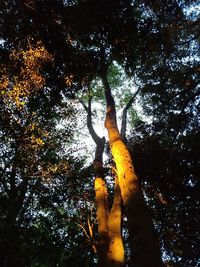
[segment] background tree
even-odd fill
[[[16,50],[2,70],[1,97],[1,112],[0,131],[1,145],[0,162],[1,170],[0,193],[1,203],[0,214],[1,220],[0,229],[1,233],[0,250],[0,261],[5,266],[39,266],[43,265],[50,266],[72,264],[75,256],[72,251],[82,242],[90,247],[90,240],[84,235],[80,226],[86,222],[90,213],[91,205],[87,196],[87,185],[83,184],[84,190],[80,189],[79,180],[85,180],[87,171],[83,171],[83,159],[77,159],[69,155],[70,150],[66,151],[66,146],[70,144],[73,134],[71,130],[75,128],[75,111],[71,102],[60,98],[60,102],[54,105],[49,95],[50,91],[45,86],[45,81],[41,75],[42,67],[49,59],[44,48],[40,45],[35,47],[30,47],[26,50]],[[90,262],[90,252],[82,253],[82,260]],[[68,117],[68,122],[62,127],[62,119]]]
[[[61,103],[62,95],[73,98],[78,90],[86,90],[86,85],[92,81],[96,76],[102,75],[102,68],[107,67],[115,60],[125,68],[128,74],[135,78],[141,89],[141,98],[144,104],[146,113],[152,115],[152,127],[146,128],[144,123],[138,121],[137,134],[138,147],[144,156],[148,151],[147,147],[157,148],[157,144],[168,147],[184,146],[185,142],[189,142],[187,147],[194,147],[194,143],[197,139],[199,126],[197,105],[199,100],[198,74],[199,70],[198,53],[199,49],[198,36],[198,28],[199,22],[197,14],[192,17],[187,15],[190,6],[195,6],[195,1],[169,1],[165,4],[161,1],[108,1],[104,2],[100,1],[71,1],[58,1],[54,2],[38,1],[27,2],[15,1],[4,1],[1,6],[2,43],[1,48],[1,58],[7,67],[11,50],[26,50],[28,46],[36,46],[39,40],[54,59],[53,63],[46,66],[41,76],[45,79],[46,89],[40,92],[36,90],[44,103],[51,104],[42,107],[58,107]],[[179,150],[181,166],[187,166],[187,178],[177,185],[183,184],[188,187],[195,184],[197,172],[192,173],[199,165],[196,157],[186,162],[183,156],[185,149]],[[171,255],[179,255],[177,261],[181,260],[192,265],[192,256],[180,258],[180,254],[170,242],[163,239],[163,251],[169,253],[168,244],[171,249]],[[149,181],[141,180],[144,189],[149,187],[153,190],[155,199],[163,194],[158,186],[151,186],[150,180],[156,175],[152,175]],[[3,70],[1,83],[4,91],[7,86],[7,70]],[[178,172],[171,162],[164,175]],[[142,135],[149,143],[143,148],[140,138]],[[137,171],[143,178],[142,167],[138,167]],[[155,179],[163,175],[160,168]],[[150,146],[152,140],[156,140],[154,146]],[[19,71],[15,70],[19,82]],[[12,74],[13,84],[15,84],[13,72]],[[38,109],[37,102],[32,101]],[[177,204],[177,209],[183,204]],[[199,254],[195,252],[195,259]],[[149,155],[155,152],[151,150]],[[162,148],[158,154],[163,152]],[[169,229],[173,228],[169,224]],[[20,98],[19,103],[23,102]],[[146,137],[149,133],[150,137]],[[177,181],[177,177],[173,182]]]

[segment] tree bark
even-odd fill
[[[115,187],[113,204],[111,210],[109,214],[108,220],[109,240],[109,247],[108,258],[110,263],[109,267],[110,266],[116,267],[114,266],[123,267],[124,265],[124,249],[121,231],[122,212],[121,209],[122,201],[121,197],[121,193],[119,185],[117,175],[115,178]]]
[[[97,249],[98,257],[98,266],[100,267],[107,266],[107,261],[109,244],[108,227],[108,223],[107,225],[108,220],[108,216],[107,195],[107,191],[105,187],[105,183],[103,179],[99,177],[95,177],[95,196],[97,213],[98,233]]]
[[[95,178],[94,186],[95,190],[95,196],[97,213],[98,233],[97,251],[98,255],[98,267],[124,267],[124,250],[121,232],[121,193],[117,181],[115,187],[113,205],[109,214],[108,199],[108,194],[106,184],[104,179],[103,160],[103,154],[105,143],[105,138],[100,138],[96,133],[93,127],[92,121],[91,102],[91,96],[88,102],[88,107],[83,103],[81,102],[87,113],[87,126],[91,136],[96,145],[95,156],[93,164],[94,168]]]
[[[103,169],[102,156],[103,152],[102,145],[104,148],[105,139],[99,139],[100,144],[97,144],[96,149],[94,163],[93,163],[95,175],[95,180],[94,184],[95,192],[95,197],[97,213],[98,235],[97,245],[98,261],[98,265],[99,267],[108,266],[107,264],[108,260],[109,238],[108,227],[108,207],[107,190],[105,182],[103,178]]]
[[[128,222],[129,238],[131,253],[131,266],[138,267],[164,267],[161,258],[159,246],[154,229],[150,212],[145,203],[143,195],[139,183],[138,178],[135,172],[132,160],[129,152],[125,144],[122,139],[118,129],[116,115],[115,103],[111,93],[110,85],[109,85],[106,72],[101,75],[101,76],[105,92],[107,107],[105,126],[107,128],[110,144],[111,152],[116,166],[122,198]]]

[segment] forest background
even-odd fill
[[[200,230],[199,226],[200,196],[199,164],[200,138],[199,130],[200,72],[199,48],[200,28],[200,1],[180,0],[155,1],[147,0],[134,1],[50,0],[6,0],[0,2],[0,113],[0,265],[8,267],[17,266],[126,266],[143,267],[180,266],[187,267],[200,266]],[[92,142],[86,145],[86,136],[90,136]],[[101,131],[95,126],[100,123]]]

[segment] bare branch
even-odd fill
[[[90,221],[89,217],[88,216],[87,222],[90,235],[91,238],[93,238],[93,231]]]
[[[140,86],[136,92],[135,92],[126,105],[123,110],[122,115],[121,133],[122,140],[126,141],[126,135],[127,119],[127,112],[129,108],[130,108],[139,92],[141,90]]]
[[[89,241],[90,239],[90,237],[87,232],[83,225],[82,225],[78,223],[76,223],[83,231],[86,236],[88,239]]]
[[[77,97],[77,98],[82,105],[86,112],[88,113],[88,107],[87,106],[81,98]]]
[[[93,140],[96,144],[97,146],[101,141],[101,139],[97,134],[94,129],[92,121],[92,113],[91,104],[92,96],[89,96],[88,101],[88,106],[79,98],[78,97],[79,102],[80,102],[87,113],[87,126],[90,134]]]
[[[92,245],[92,246],[94,253],[97,253],[97,250],[95,245],[94,242],[93,243],[91,239],[92,238],[93,240],[92,236],[90,239],[90,237],[87,232],[83,225],[82,225],[78,223],[76,223],[83,231],[89,241]]]

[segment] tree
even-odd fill
[[[73,123],[75,112],[72,104],[68,100],[68,108],[65,107],[67,101],[52,106],[52,99],[48,96],[51,92],[45,89],[45,80],[40,76],[44,65],[50,59],[43,56],[48,54],[39,43],[39,47],[30,47],[25,51],[14,51],[14,57],[10,57],[11,62],[2,69],[1,100],[0,138],[1,142],[0,165],[0,173],[1,177],[0,188],[1,207],[0,212],[1,221],[0,228],[1,233],[0,250],[1,263],[5,266],[19,266],[43,264],[49,266],[54,266],[58,263],[64,264],[73,260],[73,254],[67,251],[66,247],[74,247],[74,241],[65,239],[66,227],[76,239],[85,242],[85,238],[82,234],[77,224],[76,216],[81,216],[80,207],[75,214],[69,206],[69,198],[74,207],[73,195],[77,195],[77,202],[84,203],[84,197],[76,187],[79,175],[84,180],[84,173],[82,163],[82,159],[78,160],[66,154],[63,140],[66,146],[73,134],[71,128],[76,127]],[[68,124],[65,123],[65,131],[57,129],[58,121],[60,124],[67,113],[68,119]],[[82,257],[89,261],[88,253]],[[39,250],[45,250],[44,254],[39,253]],[[73,185],[71,190],[69,185]]]
[[[113,201],[112,205],[109,211],[108,198],[108,193],[106,183],[104,179],[103,156],[104,149],[105,143],[105,137],[101,138],[98,136],[94,129],[92,121],[92,117],[91,102],[92,98],[90,95],[88,101],[88,107],[80,98],[80,101],[87,113],[87,126],[91,136],[96,145],[94,161],[93,163],[95,175],[94,188],[95,186],[95,195],[97,212],[98,234],[97,247],[97,251],[99,258],[99,266],[124,266],[124,248],[122,238],[121,222],[122,218],[121,204],[121,194],[117,174],[115,174],[115,185]]]
[[[2,46],[2,58],[8,60],[7,50],[19,46],[23,50],[31,41],[33,45],[39,41],[44,44],[49,53],[54,55],[54,63],[43,71],[43,75],[46,79],[46,87],[51,93],[50,97],[55,104],[60,104],[61,93],[68,97],[75,97],[76,93],[81,90],[86,91],[95,77],[99,77],[103,84],[100,90],[105,93],[107,111],[106,116],[106,127],[108,131],[111,150],[116,167],[123,203],[128,221],[131,251],[132,251],[131,265],[138,266],[150,265],[155,266],[162,266],[158,245],[155,236],[151,216],[143,197],[140,184],[134,169],[132,160],[126,144],[122,139],[117,125],[115,104],[108,78],[108,70],[114,59],[123,66],[130,75],[134,76],[136,81],[139,82],[141,95],[146,106],[156,118],[157,126],[161,123],[161,115],[164,111],[168,117],[166,121],[174,124],[176,118],[183,118],[178,128],[168,124],[168,128],[174,132],[169,137],[177,138],[180,133],[180,127],[183,134],[186,128],[182,127],[191,116],[182,116],[188,110],[188,106],[192,103],[196,104],[199,93],[197,74],[198,74],[198,64],[189,60],[185,63],[193,48],[197,49],[198,45],[196,41],[198,37],[188,28],[189,23],[197,27],[198,21],[192,22],[183,11],[186,4],[168,0],[167,6],[160,1],[139,1],[135,2],[127,1],[95,1],[83,1],[65,2],[59,1],[47,3],[43,1],[23,2],[18,8],[18,1],[6,1],[2,6],[3,29],[2,37],[5,42]],[[176,104],[173,106],[182,110],[176,117],[176,110],[171,110],[173,100]],[[92,134],[97,146],[104,142]],[[27,23],[21,24],[15,22],[21,20]],[[183,98],[183,93],[187,93],[187,99]],[[144,258],[142,249],[144,249],[146,257]],[[194,47],[190,44],[195,39]],[[106,190],[102,191],[105,199]],[[194,115],[196,111],[192,111],[190,115]],[[184,75],[184,79],[178,78],[182,75]],[[101,165],[101,156],[98,160]],[[102,175],[97,172],[96,176]],[[89,128],[91,133],[91,122]],[[175,96],[178,100],[174,101]]]

